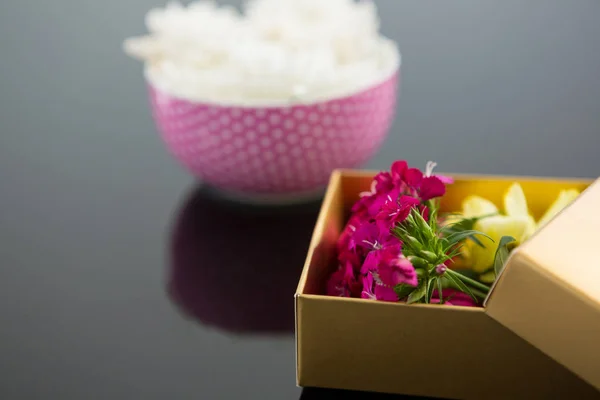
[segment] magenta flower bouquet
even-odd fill
[[[415,168],[410,168],[406,161],[395,161],[388,172],[382,172],[375,176],[370,191],[362,193],[352,209],[352,214],[337,243],[339,268],[329,278],[327,289],[328,295],[407,303],[435,303],[451,305],[474,306],[481,304],[489,292],[490,284],[453,268],[454,262],[463,257],[469,240],[475,246],[494,248],[493,272],[498,273],[508,254],[516,243],[512,236],[502,236],[498,242],[485,233],[472,229],[476,223],[489,215],[466,218],[456,214],[441,215],[439,211],[441,199],[446,192],[446,185],[454,183],[451,178],[432,174],[436,163],[428,162],[425,172]]]

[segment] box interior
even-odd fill
[[[336,262],[335,247],[338,238],[349,216],[351,207],[359,197],[360,192],[369,191],[375,171],[338,170],[333,173],[314,232],[305,266],[297,290],[297,294],[325,295],[326,280],[337,266]],[[450,212],[462,210],[462,201],[469,195],[479,195],[493,202],[499,209],[503,209],[503,195],[514,182],[519,182],[525,193],[530,211],[536,219],[540,218],[562,190],[569,189],[585,190],[592,182],[588,179],[563,179],[455,174],[447,174],[454,178],[455,182],[447,187],[447,191],[441,202],[441,212]]]

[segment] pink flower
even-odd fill
[[[359,193],[359,200],[352,206],[351,210],[354,216],[360,215],[365,213],[373,201],[374,197],[377,193],[376,186],[377,182],[375,180],[371,182],[371,186],[369,191]]]
[[[404,195],[399,198],[394,198],[389,194],[386,201],[382,206],[376,216],[376,219],[384,222],[388,229],[392,228],[397,224],[403,222],[408,216],[412,208],[420,204],[419,200],[413,197]]]
[[[362,249],[368,251],[381,249],[390,245],[399,244],[399,240],[393,236],[387,227],[381,224],[373,223],[368,223],[362,225],[358,228],[353,236],[351,241],[354,246]]]
[[[369,299],[376,300],[376,297],[373,290],[374,288],[374,281],[373,277],[371,273],[368,273],[362,277],[363,289],[361,293],[361,298],[365,299]]]
[[[419,209],[421,213],[421,214],[425,220],[425,221],[429,221],[429,209],[427,206],[423,205],[421,205],[420,207],[419,205]]]
[[[396,302],[398,301],[398,297],[393,288],[388,287],[380,285],[379,286],[376,282],[374,292],[377,300],[384,301],[392,302]]]
[[[401,283],[404,283],[415,287],[418,284],[416,272],[412,264],[403,256],[400,243],[392,245],[376,250],[371,251],[367,256],[361,268],[361,274],[376,274],[379,280],[379,284],[392,288]]]
[[[368,273],[367,275],[363,276],[362,280],[363,284],[363,289],[361,293],[361,298],[375,300],[388,301],[393,302],[397,302],[398,298],[396,294],[392,288],[377,284],[374,279],[372,274]]]
[[[426,165],[425,175],[426,177],[435,176],[443,183],[446,184],[450,184],[454,183],[454,182],[453,178],[441,175],[435,175],[434,176],[433,171],[437,165],[438,164],[432,161],[428,161]]]
[[[414,206],[419,210],[425,219],[429,220],[429,209],[423,202],[433,198],[442,196],[445,192],[445,183],[452,183],[452,178],[432,175],[435,163],[429,161],[425,174],[416,168],[409,168],[407,162],[402,160],[392,163],[389,172],[381,172],[374,177],[369,190],[361,193],[359,199],[352,208],[352,216],[340,235],[337,244],[339,268],[331,276],[327,286],[328,293],[337,296],[360,297],[388,301],[398,301],[393,287],[401,283],[417,286],[418,282],[415,269],[402,253],[402,242],[391,233],[392,228],[406,220]],[[450,300],[449,304],[456,303]]]
[[[386,200],[387,196],[387,192],[373,192],[375,193],[367,192],[362,192],[360,198],[353,206],[351,210],[354,215],[359,216],[365,218],[370,218],[375,216],[379,210]]]
[[[423,174],[422,173],[419,169],[415,168],[410,168],[405,171],[404,176],[404,181],[408,186],[412,188],[415,188],[419,187],[423,178]]]
[[[346,225],[340,235],[337,242],[337,248],[338,252],[346,251],[351,248],[350,244],[352,239],[352,237],[358,226],[352,221],[356,219],[354,215]]]
[[[346,297],[350,297],[350,292],[346,284],[344,278],[344,269],[339,269],[331,275],[327,283],[327,294],[331,296]]]
[[[413,189],[413,190],[419,187],[420,184],[423,177],[423,173],[419,169],[415,168],[409,168],[407,162],[402,160],[394,162],[391,167],[391,176],[395,187],[401,189],[401,190],[406,189]]]
[[[378,270],[378,275],[381,281],[385,286],[394,287],[399,284],[405,284],[416,287],[418,283],[417,276],[415,269],[409,260],[401,256],[401,257],[390,260],[381,264]]]
[[[361,284],[356,279],[351,265],[349,264],[340,267],[331,276],[327,283],[327,294],[331,296],[346,297],[356,297],[360,294]]]
[[[393,162],[390,168],[390,173],[392,178],[395,184],[396,183],[402,181],[404,176],[405,171],[408,169],[408,164],[406,161],[402,160],[398,160],[398,161]]]
[[[447,266],[444,264],[440,264],[436,266],[435,270],[438,275],[443,275],[446,271],[447,270]]]
[[[374,188],[376,193],[387,193],[394,189],[394,184],[392,176],[389,172],[381,172],[375,176],[374,181]]]
[[[433,176],[423,178],[419,189],[419,193],[422,200],[426,201],[430,199],[443,196],[445,194],[446,190],[444,183],[437,177]]]
[[[354,271],[358,272],[362,263],[362,257],[354,250],[345,250],[339,252],[338,257],[339,264],[345,266],[350,265]]]
[[[442,175],[435,175],[442,183],[447,184],[452,184],[454,183],[454,179],[450,177]]]
[[[366,274],[373,271],[378,271],[382,265],[395,262],[395,260],[402,256],[400,240],[396,240],[395,244],[390,243],[385,247],[380,248],[369,252],[366,257],[361,269],[361,274]]]
[[[364,219],[356,215],[353,215],[342,232],[337,242],[338,259],[342,265],[343,264],[348,261],[359,267],[362,262],[361,262],[355,248],[354,235],[358,228],[367,223]]]
[[[352,208],[353,215],[364,215],[370,217],[374,217],[380,212],[382,208],[388,201],[388,196],[394,197],[401,194],[418,198],[422,201],[426,201],[433,198],[442,196],[445,192],[445,183],[453,183],[453,178],[442,176],[434,176],[433,171],[437,163],[431,162],[427,162],[426,172],[422,173],[418,168],[409,168],[407,161],[401,160],[393,163],[390,168],[390,172],[381,172],[375,176],[372,182],[370,190],[359,194],[360,198]]]
[[[371,187],[369,191],[361,192],[359,195],[359,199],[353,206],[351,210],[353,215],[357,215],[369,217],[375,216],[383,204],[386,200],[388,194],[393,191],[395,187],[390,174],[386,172],[380,172],[371,183]],[[399,189],[395,191],[399,194]]]
[[[464,306],[475,307],[479,305],[467,294],[454,289],[449,288],[442,290],[442,296],[444,300],[445,305],[460,306]],[[431,303],[440,303],[439,295],[437,290],[434,290],[431,299]]]

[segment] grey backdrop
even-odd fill
[[[196,398],[196,390],[237,390],[227,381],[213,377],[235,376],[248,397],[264,398],[263,391],[296,393],[293,384],[292,340],[238,342],[208,330],[195,329],[180,320],[163,294],[166,233],[179,203],[194,181],[165,153],[149,114],[141,65],[120,52],[124,37],[144,33],[143,16],[150,7],[164,3],[156,0],[83,0],[21,1],[0,1],[0,397],[6,399],[45,398],[77,399],[108,398]],[[379,0],[384,33],[400,42],[403,58],[401,98],[390,139],[371,166],[385,169],[393,159],[404,158],[420,166],[433,157],[444,171],[593,177],[600,173],[600,1],[596,0]],[[256,368],[252,358],[263,350],[270,352],[274,364]]]
[[[600,32],[600,1],[594,0],[484,0],[422,1],[378,0],[384,33],[399,42],[403,56],[401,99],[391,137],[373,166],[384,167],[399,156],[419,165],[434,157],[445,171],[521,174],[597,176],[600,165]],[[82,159],[88,164],[85,173],[106,175],[106,184],[117,178],[120,168],[148,168],[148,183],[160,178],[162,169],[173,165],[162,149],[149,114],[140,64],[124,56],[119,48],[124,37],[144,33],[143,16],[149,7],[165,4],[155,0],[115,1],[59,0],[52,1],[2,2],[0,9],[1,60],[0,69],[0,180],[20,179],[23,186],[45,182],[64,183],[84,172],[69,170],[69,164]]]
[[[600,38],[600,2],[596,0],[484,0],[422,1],[378,0],[384,33],[399,42],[403,56],[401,101],[391,137],[375,164],[380,168],[399,156],[419,164],[434,157],[446,171],[597,176],[600,164]],[[91,173],[110,174],[126,165],[106,163],[107,158],[120,159],[114,153],[127,152],[127,168],[143,168],[145,162],[153,166],[152,178],[160,178],[160,158],[166,167],[172,162],[164,153],[149,115],[140,64],[124,56],[119,48],[124,37],[144,33],[143,16],[148,8],[165,3],[153,0],[115,1],[59,0],[52,1],[2,2],[0,9],[1,60],[0,73],[0,118],[1,140],[0,167],[3,180],[17,178],[27,183],[35,183],[37,167],[46,179],[78,173],[68,169],[69,160],[85,158]]]

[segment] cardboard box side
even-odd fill
[[[600,330],[597,304],[539,267],[536,260],[532,260],[526,252],[518,251],[510,258],[510,263],[500,277],[487,304],[486,312],[493,318],[594,386],[600,390]]]
[[[600,264],[598,260],[598,238],[600,234],[600,188],[600,179],[590,185],[574,202],[557,216],[519,249],[530,259],[534,260],[536,264],[557,279],[574,288],[582,296],[586,296],[595,303],[598,310],[597,320],[600,325]]]
[[[537,399],[560,398],[598,399],[600,393],[544,354],[486,315],[481,308],[453,307],[441,307],[433,305],[410,305],[343,298],[309,295],[300,295],[298,311],[299,315],[299,367],[298,382],[300,386],[335,388],[460,399]]]
[[[295,322],[295,356],[296,366],[295,364],[296,372],[296,386],[302,386],[302,365],[300,351],[299,351],[301,339],[301,333],[300,329],[302,325],[299,320],[301,314],[300,310],[302,306],[300,303],[300,295],[295,293],[294,300]]]

